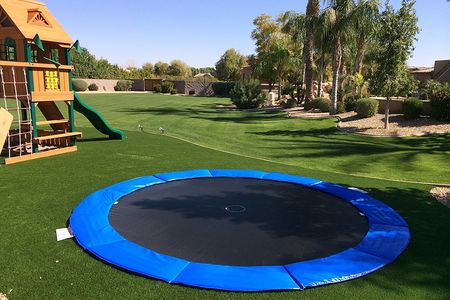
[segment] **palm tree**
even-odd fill
[[[339,79],[342,61],[343,49],[342,45],[351,41],[353,25],[356,14],[354,0],[327,0],[330,6],[327,13],[328,19],[327,21],[328,25],[327,27],[329,31],[328,35],[332,41],[333,44],[332,49],[332,70],[333,68],[332,84],[331,101],[330,114],[337,114],[337,108],[339,84]]]
[[[324,10],[320,15],[316,27],[314,39],[314,43],[316,50],[316,54],[318,58],[318,97],[322,97],[322,85],[324,77],[324,73],[329,63],[330,55],[332,47],[331,39],[329,35],[329,24],[328,20],[333,16],[328,15],[333,12],[330,10]]]
[[[319,15],[320,7],[319,0],[308,0],[307,8],[306,13],[306,31],[303,55],[305,63],[305,71],[304,75],[305,81],[305,107],[307,107],[313,98],[313,72],[314,58],[313,54],[314,48],[314,35],[317,19]]]
[[[356,7],[357,13],[355,16],[355,24],[354,29],[356,34],[357,50],[354,67],[354,74],[361,73],[366,49],[367,44],[370,40],[375,35],[376,27],[377,20],[379,16],[379,12],[380,0],[358,0]]]

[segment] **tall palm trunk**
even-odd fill
[[[278,100],[281,100],[282,94],[282,82],[283,78],[282,74],[279,74],[278,79]]]
[[[320,7],[319,0],[309,0],[308,2],[306,14],[307,18],[307,27],[305,39],[304,50],[304,54],[306,58],[305,63],[305,109],[309,106],[314,97],[313,92],[313,66],[314,62],[313,51],[313,36],[315,28],[316,20],[319,14],[319,9]]]
[[[323,93],[322,87],[323,83],[324,74],[325,64],[325,60],[323,54],[320,60],[318,71],[319,72],[318,85],[318,97],[322,97]]]
[[[356,57],[355,62],[354,74],[361,73],[363,65],[364,58],[365,52],[365,40],[363,35],[360,35],[357,42],[357,53]]]
[[[390,102],[391,98],[389,95],[386,100],[385,117],[385,129],[390,129]]]
[[[333,114],[337,114],[338,91],[339,89],[339,79],[342,56],[342,50],[340,37],[338,36],[336,39],[335,45],[333,53],[333,73],[332,86],[331,101],[330,114],[335,115]]]

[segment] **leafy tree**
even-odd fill
[[[152,78],[153,74],[153,71],[154,67],[152,63],[148,62],[142,65],[141,73],[141,77],[144,78]]]
[[[169,71],[169,67],[170,65],[164,62],[160,61],[158,61],[154,66],[154,74],[159,77],[163,77],[167,76]]]
[[[290,63],[291,67],[287,75],[287,80],[294,90],[290,93],[292,98],[296,97],[294,91],[297,93],[297,103],[302,102],[302,93],[304,81],[305,71],[304,55],[303,55],[305,35],[306,15],[292,11],[288,11],[283,13],[278,17],[278,21],[281,27],[281,31],[291,37],[291,55],[292,55]]]
[[[380,26],[377,41],[380,46],[380,51],[377,57],[378,68],[375,75],[379,82],[383,95],[387,97],[387,102],[385,114],[385,128],[389,130],[389,109],[391,97],[398,95],[401,91],[403,87],[405,75],[405,68],[407,60],[411,55],[414,49],[414,44],[416,37],[420,30],[417,24],[418,20],[414,8],[415,0],[402,0],[402,7],[396,12],[390,3],[386,3],[386,10],[381,14]]]
[[[128,75],[128,73],[117,65],[109,63],[109,61],[102,58],[98,59],[93,55],[85,48],[82,48],[80,53],[73,51],[72,54],[72,63],[74,66],[74,74],[73,72],[75,78],[84,78],[107,79],[125,79]]]
[[[190,67],[184,62],[180,60],[173,60],[170,65],[168,70],[168,74],[172,76],[185,78],[192,77],[192,71]]]
[[[245,66],[247,59],[244,55],[240,54],[237,50],[233,49],[229,49],[224,53],[216,64],[216,71],[218,79],[224,81],[238,81],[240,78],[240,73],[241,69]]]
[[[278,83],[278,99],[281,99],[281,93],[283,84],[283,80],[289,69],[291,62],[291,56],[290,49],[291,41],[289,36],[280,32],[272,37],[268,42],[268,47],[267,51],[262,52],[262,58],[270,62],[272,65],[277,75]]]
[[[74,67],[73,76],[77,78],[94,78],[96,59],[95,56],[90,53],[87,49],[83,47],[79,53],[72,51],[72,63]]]
[[[277,62],[280,58],[285,57],[284,52],[285,45],[281,42],[280,38],[282,34],[281,28],[281,24],[272,18],[270,15],[262,14],[254,19],[253,23],[256,27],[252,32],[252,37],[255,41],[257,47],[256,51],[256,55],[251,63],[254,72],[259,79],[268,83],[269,85],[269,91],[272,91],[273,86],[278,80],[280,84],[280,69],[277,70]],[[279,95],[281,91],[281,85],[278,90]]]

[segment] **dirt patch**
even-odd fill
[[[450,208],[450,187],[437,187],[432,190],[431,189],[431,194],[432,194],[434,198],[447,207]]]
[[[0,294],[0,300],[8,300],[8,299],[5,294],[1,293]]]
[[[414,136],[420,136],[436,134],[446,134],[450,133],[450,123],[440,122],[424,116],[415,120],[405,120],[402,115],[395,114],[390,116],[390,129],[384,129],[384,124],[385,118],[383,114],[378,114],[374,117],[363,119],[358,118],[357,114],[353,112],[339,115],[340,120],[339,129],[349,132],[377,136],[395,136],[399,137]]]

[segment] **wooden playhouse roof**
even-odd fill
[[[44,3],[32,0],[0,0],[0,7],[4,10],[11,20],[12,22],[25,38],[29,40],[33,39],[36,34],[39,34],[42,41],[53,42],[69,45],[73,43],[72,39],[70,37],[65,31]]]

